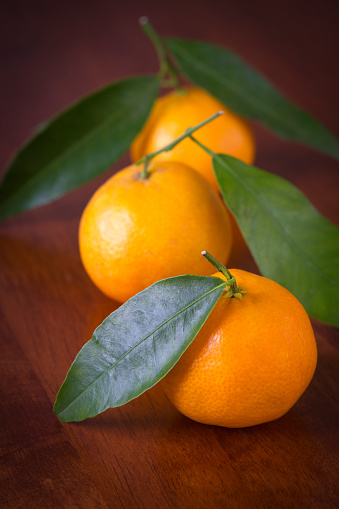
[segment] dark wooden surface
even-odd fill
[[[101,181],[128,162],[127,156],[104,177],[50,205],[7,220],[0,225],[0,276],[1,280],[0,323],[0,419],[1,425],[0,506],[12,508],[272,508],[329,508],[338,506],[338,330],[313,320],[319,351],[319,361],[314,379],[304,395],[289,413],[277,421],[247,429],[228,429],[198,424],[178,414],[157,386],[127,405],[78,424],[61,424],[51,411],[55,396],[75,355],[96,327],[116,305],[94,287],[82,268],[78,252],[77,231],[80,215],[88,199]],[[137,22],[139,16],[147,14],[161,34],[199,38],[229,46],[268,76],[289,97],[310,111],[338,135],[338,11],[335,0],[316,3],[292,1],[277,3],[271,1],[159,2],[132,3],[59,1],[51,3],[42,1],[4,2],[1,9],[1,105],[0,162],[2,170],[11,155],[39,124],[76,99],[113,80],[123,76],[157,70],[157,59],[149,43],[140,32]],[[257,165],[289,179],[301,189],[324,215],[339,226],[338,164],[329,158],[304,147],[282,142],[262,128],[254,126],[258,143]],[[241,260],[242,267],[254,268],[248,255]]]

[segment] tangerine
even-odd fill
[[[168,144],[180,135],[189,127],[196,125],[222,109],[225,113],[196,132],[195,137],[215,153],[225,153],[236,157],[249,164],[253,163],[255,150],[255,145],[253,133],[248,123],[203,89],[195,87],[184,87],[157,99],[149,117],[144,127],[131,145],[131,158],[135,163],[145,155],[156,151]],[[170,151],[161,154],[161,159],[181,162],[190,166],[200,172],[217,191],[219,190],[213,168],[211,156],[204,151],[191,139],[187,138]]]
[[[279,418],[291,408],[308,386],[313,376],[317,361],[317,349],[314,335],[308,315],[298,300],[287,290],[272,280],[240,270],[231,270],[239,287],[246,291],[241,300],[234,298],[220,298],[201,330],[177,363],[161,382],[166,394],[175,407],[185,415],[198,422],[229,427],[245,427],[270,421]],[[225,279],[224,275],[218,273],[213,275]]]
[[[148,178],[142,179],[140,167],[132,165],[117,173],[97,190],[86,207],[81,218],[79,230],[80,255],[84,266],[92,281],[108,296],[119,302],[123,302],[160,279],[187,273],[206,275],[210,272],[209,264],[200,254],[201,250],[206,247],[226,263],[232,244],[232,235],[229,214],[220,197],[201,175],[191,168],[180,163],[168,161],[158,161],[150,165]]]

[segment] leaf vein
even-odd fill
[[[196,299],[184,308],[177,312],[173,315],[167,319],[154,329],[144,338],[139,341],[131,348],[104,371],[74,399],[58,414],[60,416],[72,406],[73,406],[78,399],[94,385],[104,376],[110,371],[115,368],[116,365],[120,363],[123,359],[144,342],[152,335],[154,339],[154,334],[163,327],[182,313],[184,313],[190,308],[196,304],[204,298],[221,288],[226,286],[226,282],[222,282],[222,283],[205,293],[201,296]],[[105,348],[103,345],[99,345],[103,348]],[[105,409],[109,408],[108,405]]]
[[[5,208],[7,203],[12,201],[15,196],[19,195],[41,178],[44,174],[48,173],[53,166],[55,166],[70,155],[75,152],[86,142],[90,140],[98,134],[110,124],[118,121],[126,115],[128,111],[133,110],[136,104],[140,103],[140,99],[145,94],[143,93],[136,96],[136,100],[134,102],[124,106],[119,109],[115,110],[114,114],[110,115],[106,120],[95,125],[95,127],[88,131],[74,143],[70,145],[67,149],[49,163],[41,168],[36,172],[20,186],[18,187],[16,192],[10,194],[7,199],[4,200],[1,208]],[[146,90],[152,87],[150,86],[144,89]]]
[[[300,257],[304,258],[307,265],[318,273],[322,277],[328,281],[331,285],[335,286],[339,286],[338,282],[329,277],[317,266],[313,260],[309,258],[307,254],[298,246],[288,234],[285,228],[283,223],[280,221],[278,216],[267,206],[266,202],[260,199],[258,195],[251,187],[246,184],[246,179],[241,179],[237,172],[234,172],[231,166],[217,156],[213,156],[218,160],[220,164],[226,164],[228,169],[234,178],[248,191],[263,208],[269,216],[273,216],[283,235],[287,242],[291,247]]]
[[[280,125],[279,115],[274,114],[276,109],[271,107],[265,107],[265,103],[260,103],[255,100],[255,96],[251,95],[251,103],[248,102],[247,92],[241,89],[236,83],[229,80],[224,76],[222,76],[209,66],[204,64],[198,57],[196,57],[182,48],[178,49],[182,54],[190,63],[193,62],[207,75],[207,74],[218,83],[228,87],[233,92],[235,96],[239,98],[247,104],[253,105],[257,110],[265,113],[267,117],[265,118],[271,118],[275,123],[277,120]],[[295,105],[289,102],[288,105],[296,111],[304,112],[303,110]],[[265,85],[270,87],[273,93],[274,91],[271,84],[265,79],[258,74],[258,75],[265,83]],[[305,129],[299,124],[299,133],[303,132],[303,134],[308,135],[309,133],[307,129]],[[277,95],[278,99],[286,104],[288,103],[283,96]],[[285,125],[294,128],[294,122],[286,122],[285,119]],[[289,116],[287,120],[291,120]]]

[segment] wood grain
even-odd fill
[[[196,423],[179,414],[170,404],[157,386],[129,404],[78,424],[61,424],[51,411],[55,396],[75,355],[97,326],[117,306],[93,286],[84,271],[78,254],[77,231],[80,215],[88,199],[102,180],[128,162],[126,157],[104,176],[50,205],[12,218],[0,224],[0,425],[0,506],[8,508],[272,508],[338,508],[338,388],[339,330],[312,320],[319,350],[318,368],[310,387],[290,412],[277,421],[246,429],[227,429]],[[204,39],[230,47],[262,71],[292,99],[309,110],[338,135],[338,62],[337,3],[328,0],[320,9],[307,2],[285,2],[280,6],[267,0],[228,3],[220,0],[213,3],[173,1],[169,7],[161,2],[131,3],[119,6],[100,0],[91,5],[62,1],[52,4],[37,0],[28,3],[4,5],[1,18],[3,88],[0,161],[2,169],[11,155],[40,123],[77,98],[119,77],[157,70],[156,56],[137,26],[138,16],[147,14],[160,33]],[[338,164],[329,158],[303,147],[281,141],[262,128],[254,125],[258,146],[257,165],[291,180],[300,188],[323,214],[339,226]],[[248,252],[240,261],[243,268],[256,269]]]

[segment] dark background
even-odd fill
[[[2,83],[0,149],[0,169],[4,168],[14,151],[31,135],[34,128],[74,101],[114,80],[126,76],[157,71],[158,63],[155,51],[138,26],[139,17],[146,14],[160,35],[202,39],[229,47],[259,70],[293,101],[309,111],[335,133],[339,133],[338,116],[338,92],[339,86],[338,65],[338,3],[330,0],[321,3],[301,1],[278,3],[266,0],[252,1],[248,0],[200,2],[186,1],[111,2],[102,0],[86,2],[69,1],[49,2],[36,0],[27,2],[5,2],[1,19],[1,57]],[[316,194],[334,189],[323,212],[335,220],[337,201],[335,191],[337,167],[330,158],[320,156],[312,150],[284,143],[260,127],[255,126],[258,141],[257,164],[267,170],[285,175],[302,188],[302,178],[308,176],[310,197],[319,207]],[[326,176],[322,170],[324,164],[330,172]]]
[[[0,225],[0,506],[8,508],[205,508],[338,508],[338,385],[339,331],[312,319],[319,350],[318,368],[311,385],[291,411],[276,421],[247,429],[234,430],[195,423],[181,415],[171,406],[157,386],[127,405],[78,424],[61,424],[51,411],[55,396],[75,355],[97,326],[117,306],[91,283],[81,264],[78,250],[77,233],[81,212],[100,181],[129,162],[127,155],[102,177],[52,204],[8,219]],[[188,1],[108,2],[49,1],[2,2],[0,16],[1,87],[0,134],[0,173],[4,169],[11,156],[40,124],[77,99],[121,77],[158,71],[157,55],[138,25],[138,18],[146,14],[161,35],[202,39],[229,47],[268,77],[289,98],[308,110],[338,136],[338,84],[338,2],[245,0],[197,2]],[[312,149],[281,141],[262,127],[253,124],[257,141],[257,166],[287,178],[299,187],[322,213],[339,226],[338,163]],[[248,254],[244,265],[252,268],[253,262]]]

